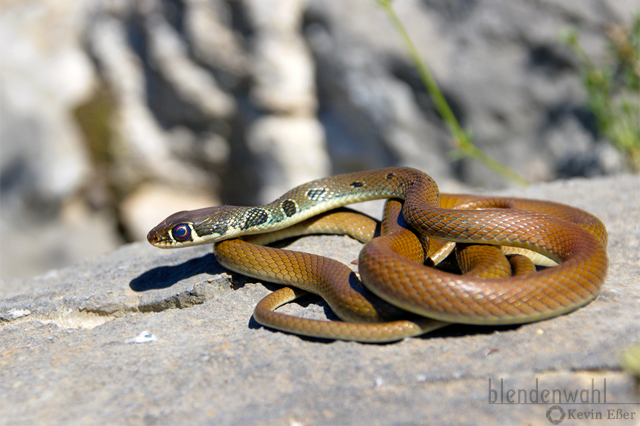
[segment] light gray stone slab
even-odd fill
[[[514,390],[512,398],[538,395],[545,390],[582,391],[578,396],[599,397],[608,404],[559,404],[566,414],[562,424],[583,424],[578,412],[601,413],[604,419],[596,424],[637,424],[640,413],[634,379],[618,367],[621,350],[640,339],[640,176],[620,176],[590,180],[575,180],[542,185],[502,193],[559,201],[588,210],[602,219],[609,230],[610,269],[605,287],[596,301],[574,313],[543,322],[511,327],[479,327],[453,326],[428,336],[382,345],[308,339],[263,328],[251,318],[255,304],[277,286],[262,284],[225,271],[216,262],[208,246],[166,252],[141,243],[132,245],[31,280],[0,280],[0,425],[63,424],[153,424],[278,425],[549,424],[546,414],[553,404],[494,404]],[[361,245],[345,237],[310,237],[296,241],[290,248],[313,251],[349,262],[356,258]],[[311,299],[287,309],[305,315],[325,315],[324,306]],[[634,420],[615,419],[619,408],[621,413],[634,413]],[[561,412],[556,408],[549,415],[557,419]]]

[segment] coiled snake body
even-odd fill
[[[595,217],[581,210],[557,203],[504,197],[440,194],[432,177],[412,168],[389,168],[324,178],[298,186],[271,203],[260,207],[223,206],[175,213],[149,232],[148,241],[155,246],[165,248],[214,243],[217,258],[222,265],[236,272],[317,293],[324,297],[338,316],[347,322],[331,322],[297,318],[274,312],[276,307],[303,294],[298,290],[284,287],[262,300],[256,308],[255,319],[262,324],[287,331],[319,337],[366,341],[390,341],[423,333],[451,322],[474,324],[515,324],[545,319],[575,310],[596,298],[605,279],[608,261],[606,253],[607,235],[604,225]],[[351,213],[342,213],[342,219],[329,216],[313,220],[316,215],[345,205],[376,199],[397,199],[405,202],[388,204],[382,237],[373,239],[365,245],[359,257],[358,266],[365,289],[350,268],[330,259],[257,245],[234,237],[271,232],[294,226],[289,234],[324,231],[346,221],[358,222],[355,230],[347,231],[363,241],[371,238],[376,225],[359,223]],[[425,236],[451,242],[518,247],[540,253],[560,264],[537,272],[528,267],[509,277],[491,272],[469,272],[465,276],[423,266]],[[410,229],[422,236],[422,241],[402,224],[403,217]]]

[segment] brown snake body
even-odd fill
[[[597,218],[583,211],[557,203],[510,198],[439,194],[435,182],[426,174],[410,168],[391,168],[330,177],[298,186],[269,205],[253,208],[227,206],[175,213],[149,233],[148,240],[158,247],[216,243],[216,256],[223,266],[250,276],[296,286],[322,295],[341,319],[366,324],[317,321],[291,317],[272,311],[280,304],[300,295],[296,290],[282,289],[265,298],[256,308],[255,317],[260,322],[279,329],[313,336],[366,341],[388,341],[419,334],[444,325],[443,321],[476,324],[511,324],[541,320],[569,312],[592,301],[598,295],[607,272],[606,229]],[[228,238],[281,229],[303,221],[316,214],[346,204],[380,198],[394,198],[405,200],[402,214],[413,231],[438,239],[463,243],[509,245],[536,251],[558,262],[558,266],[535,272],[530,268],[515,276],[504,278],[489,278],[452,274],[421,265],[424,255],[419,239],[407,229],[392,229],[388,234],[367,243],[360,255],[358,265],[364,285],[382,301],[363,288],[352,270],[338,262],[304,253],[288,252]],[[404,310],[417,314],[408,318]]]

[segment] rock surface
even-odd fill
[[[36,3],[12,2],[3,3],[0,15],[0,207],[0,231],[5,237],[0,245],[0,276],[25,276],[25,259],[41,273],[51,268],[75,262],[83,257],[114,249],[121,243],[113,232],[113,218],[102,212],[97,213],[77,207],[78,196],[92,175],[89,154],[72,112],[73,108],[90,96],[95,89],[96,74],[92,63],[83,50],[78,22],[86,15],[86,3],[80,1],[62,5],[54,1],[45,0]],[[64,219],[72,213],[73,225]],[[23,241],[39,241],[36,246]]]
[[[619,370],[621,350],[640,339],[640,227],[640,176],[622,176],[545,184],[503,194],[560,201],[588,210],[602,219],[608,228],[610,265],[607,281],[599,298],[585,308],[556,319],[514,327],[484,327],[452,326],[433,334],[392,344],[378,345],[308,339],[263,328],[251,318],[254,305],[277,286],[261,284],[223,271],[207,246],[166,252],[138,242],[99,257],[31,279],[0,280],[0,424],[211,424],[340,425],[359,424],[497,424],[546,425],[550,404],[515,405],[490,403],[511,389],[542,390],[566,391],[600,389],[601,402],[605,402],[604,383],[606,379],[606,405],[559,405],[568,417],[572,410],[602,412],[605,420],[609,410],[635,413],[634,420],[609,420],[609,424],[637,424],[640,408],[633,378]],[[355,258],[361,245],[346,237],[308,237],[294,242],[291,248],[325,254],[347,262]],[[304,315],[325,315],[324,305],[311,299],[287,308]],[[557,420],[561,413],[556,407],[548,415]],[[579,424],[569,416],[562,424]]]
[[[146,215],[143,204],[132,202],[148,184],[179,194],[182,187],[233,204],[260,204],[307,180],[338,173],[395,165],[408,165],[428,171],[441,185],[453,183],[483,187],[504,187],[508,182],[472,160],[451,161],[452,139],[418,77],[401,38],[380,6],[371,0],[318,1],[314,0],[194,0],[76,1],[63,7],[56,0],[4,1],[0,25],[0,99],[0,230],[6,242],[0,246],[0,277],[32,276],[79,260],[77,253],[97,255],[139,235],[137,219]],[[560,40],[562,33],[574,27],[580,30],[580,42],[596,65],[608,63],[606,34],[610,24],[628,27],[638,9],[637,0],[540,1],[514,4],[508,0],[405,0],[393,4],[463,127],[473,133],[476,145],[533,181],[624,172],[625,158],[595,132],[595,118],[588,112],[577,59]],[[85,204],[73,221],[77,228],[63,223],[69,205]],[[25,228],[30,239],[41,236],[38,245],[23,246]]]

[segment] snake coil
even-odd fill
[[[147,240],[156,247],[167,248],[213,243],[218,261],[228,269],[253,277],[296,287],[321,295],[344,322],[331,322],[297,318],[274,312],[277,307],[304,294],[298,289],[284,288],[273,293],[257,305],[255,319],[264,325],[309,336],[364,341],[390,341],[424,333],[452,322],[472,324],[513,324],[542,320],[567,313],[585,305],[597,297],[606,276],[608,262],[606,253],[607,233],[603,223],[587,212],[558,203],[505,197],[441,194],[432,178],[420,171],[409,168],[388,168],[328,177],[298,186],[271,203],[260,207],[221,206],[175,213],[150,231]],[[348,233],[366,243],[360,255],[358,263],[362,283],[351,269],[335,261],[317,256],[255,245],[247,235],[280,232],[276,238],[304,233]],[[456,250],[460,259],[473,258],[484,264],[483,269],[472,262],[463,276],[422,265],[430,239],[465,244]],[[375,199],[391,199],[405,202],[389,202],[383,225],[385,235],[372,239],[376,224],[355,214],[318,215],[345,205]],[[511,246],[539,253],[559,264],[537,272],[520,257],[513,257],[497,266],[494,246]]]

